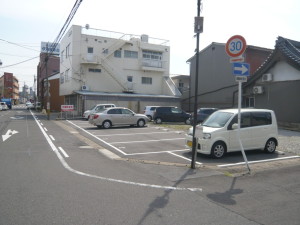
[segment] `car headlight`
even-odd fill
[[[203,139],[210,139],[211,138],[211,134],[209,133],[203,133]]]

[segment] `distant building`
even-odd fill
[[[181,93],[183,93],[189,91],[190,81],[190,76],[188,75],[171,75],[171,77],[176,86]]]
[[[17,78],[11,73],[4,72],[4,74],[1,78],[0,76],[0,92],[1,98],[9,98],[14,100],[12,104],[16,104],[19,100],[19,83]]]
[[[254,73],[250,80],[243,85],[243,106],[246,107],[267,108],[275,111],[278,120],[280,124],[295,123],[300,123],[300,103],[299,99],[300,93],[300,42],[281,37],[278,37],[275,48],[272,52],[262,64]]]
[[[40,61],[37,67],[37,101],[41,102],[43,108],[46,108],[47,94],[46,84],[45,81],[47,79],[47,75],[49,77],[55,74],[59,73],[60,67],[60,58],[56,55],[49,54],[44,52],[43,52],[41,53],[40,54]],[[48,55],[47,68],[46,65],[46,58]]]
[[[96,103],[113,103],[119,106],[127,107],[137,112],[142,112],[145,105],[180,105],[180,98],[181,94],[176,87],[169,74],[170,60],[170,48],[166,40],[151,38],[147,35],[138,36],[109,31],[106,31],[73,25],[66,34],[61,41],[60,68],[60,95],[65,97],[65,103],[74,105],[76,110],[79,114]]]
[[[228,56],[225,51],[225,44],[221,43],[214,43],[214,42],[199,52],[199,65],[197,107],[231,108],[237,106],[238,85],[233,74],[233,69]],[[248,45],[244,54],[245,62],[250,64],[250,78],[254,73],[268,57],[272,50],[264,48]],[[185,110],[192,111],[194,106],[195,98],[196,56],[195,55],[187,61],[190,63],[190,87],[189,92],[185,92],[183,95],[182,105]]]

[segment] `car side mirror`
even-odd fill
[[[233,124],[232,125],[232,130],[234,130],[238,129],[238,125],[239,124],[235,123]]]

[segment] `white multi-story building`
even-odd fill
[[[93,105],[97,103],[114,103],[120,106],[128,107],[138,112],[142,111],[145,105],[180,105],[180,93],[169,76],[170,58],[170,48],[166,40],[150,38],[147,34],[139,36],[88,28],[89,26],[84,27],[73,25],[62,39],[60,47],[61,51],[60,60],[60,95],[65,96],[65,103],[75,105],[75,109],[80,113]]]

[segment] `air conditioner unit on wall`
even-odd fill
[[[262,94],[263,92],[263,87],[261,86],[254,86],[253,89],[253,93],[256,94]]]
[[[82,85],[81,90],[84,91],[88,91],[89,89],[89,87],[85,85]]]
[[[263,82],[267,82],[272,81],[272,79],[273,77],[271,73],[266,73],[268,74],[263,74],[262,76],[262,80]]]

